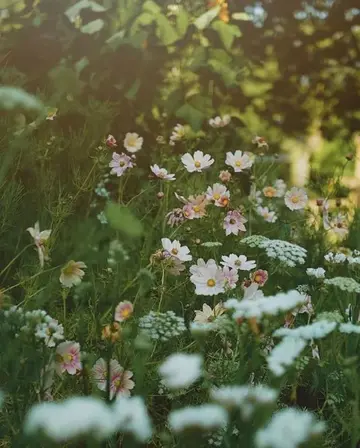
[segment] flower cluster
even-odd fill
[[[168,311],[163,313],[159,312],[150,311],[148,315],[142,317],[139,321],[139,327],[150,339],[162,341],[167,341],[174,337],[178,336],[183,333],[186,329],[184,319],[178,316],[172,311]]]
[[[353,279],[354,278],[344,277],[335,277],[333,278],[324,280],[324,284],[329,285],[335,286],[343,291],[346,291],[352,293],[360,293],[360,284]]]

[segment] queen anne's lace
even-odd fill
[[[331,285],[337,287],[343,291],[351,292],[360,293],[360,284],[353,279],[348,277],[335,277],[333,278],[324,280],[324,284],[329,285]]]
[[[151,311],[148,315],[142,317],[139,322],[139,326],[151,339],[156,340],[163,341],[167,341],[173,337],[179,336],[183,332],[186,330],[184,319],[181,317],[176,316],[174,312],[168,311],[164,313]]]
[[[290,267],[294,267],[298,264],[304,264],[307,254],[307,250],[295,244],[286,241],[275,239],[273,240],[260,235],[255,235],[253,236],[245,237],[241,242],[251,247],[257,247],[265,250],[266,253],[269,258],[278,260],[286,265]]]

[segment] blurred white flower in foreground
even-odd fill
[[[223,428],[227,425],[228,419],[228,414],[224,408],[215,404],[204,404],[199,406],[190,406],[170,412],[168,420],[170,428],[175,432],[181,432],[188,429],[199,430],[209,430],[219,428]]]
[[[187,388],[196,381],[202,374],[202,366],[203,360],[201,356],[197,354],[190,354],[176,353],[171,355],[163,362],[159,368],[159,372],[166,387],[170,389],[174,389]]]
[[[267,359],[268,366],[271,372],[276,376],[280,376],[284,374],[286,370],[286,368],[292,366],[296,359],[307,345],[306,341],[300,338],[296,339],[292,337],[286,337],[277,345],[273,349]]]

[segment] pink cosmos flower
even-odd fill
[[[222,268],[225,280],[225,289],[227,290],[236,288],[236,285],[239,279],[236,269],[232,269],[227,266],[225,266]]]
[[[274,211],[270,211],[268,207],[257,206],[257,213],[261,216],[262,216],[265,221],[271,223],[272,223],[276,222],[277,218],[277,217]]]
[[[46,242],[49,238],[51,234],[51,230],[48,230],[40,231],[39,222],[36,222],[34,226],[35,227],[30,227],[26,229],[30,234],[34,240],[34,243],[38,251],[38,253],[40,265],[42,268],[44,265],[44,261],[47,260],[47,255],[45,245]]]
[[[114,398],[114,396],[121,396],[130,397],[130,390],[134,389],[135,383],[130,379],[133,377],[133,373],[130,371],[124,371],[123,367],[119,364],[117,360],[111,358],[110,363],[110,399]],[[108,371],[108,367],[106,362],[103,358],[99,358],[95,364],[92,369],[93,378],[98,388],[103,391],[107,391]]]
[[[129,168],[132,168],[134,165],[132,158],[127,155],[123,153],[119,154],[115,152],[113,152],[112,156],[112,160],[109,164],[110,169],[112,167],[111,174],[115,174],[119,177],[123,175],[125,171]]]
[[[134,308],[132,303],[128,301],[121,301],[117,306],[115,310],[115,313],[114,320],[118,322],[122,322],[130,318],[133,313]]]
[[[56,370],[58,374],[63,374],[66,370],[70,375],[74,375],[82,369],[80,358],[80,344],[76,342],[72,341],[64,341],[57,346],[56,351]]]
[[[345,216],[339,213],[335,218],[331,220],[330,225],[333,231],[338,235],[342,237],[344,237],[348,234],[349,230],[347,225],[346,218]]]
[[[239,211],[235,210],[228,212],[224,220],[223,228],[226,230],[226,234],[227,236],[231,234],[238,235],[239,231],[245,232],[246,230],[245,226],[244,225],[247,221],[247,220]]]
[[[218,183],[215,183],[212,187],[208,187],[206,194],[206,199],[210,201],[214,201],[215,206],[221,207],[225,207],[229,204],[230,198],[230,193],[225,186]]]
[[[259,269],[252,274],[251,278],[252,282],[254,282],[258,284],[260,286],[264,286],[264,285],[268,279],[268,272],[265,270],[263,270]]]
[[[113,148],[117,147],[117,142],[114,136],[110,134],[109,134],[107,138],[106,139],[106,144],[109,148]]]
[[[153,164],[155,165],[150,166],[150,168],[154,175],[159,178],[165,180],[171,181],[175,181],[175,174],[170,174],[166,169],[162,168],[160,168],[157,164]]]

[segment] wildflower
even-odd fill
[[[111,174],[115,174],[119,177],[123,175],[127,169],[132,168],[134,165],[132,159],[127,155],[123,153],[119,154],[115,152],[113,152],[112,156],[112,160],[109,164],[110,169],[112,167]]]
[[[169,145],[174,146],[176,142],[181,140],[185,137],[186,131],[185,132],[185,127],[180,124],[177,124],[174,128],[174,129],[170,137]]]
[[[231,234],[238,235],[239,231],[245,232],[247,230],[246,229],[244,225],[247,221],[247,220],[239,211],[235,210],[231,211],[229,211],[224,219],[224,222],[223,227],[226,231],[227,236]]]
[[[286,183],[282,180],[284,179],[277,179],[274,184],[274,185],[276,192],[275,196],[278,197],[283,197],[286,191],[286,187],[287,189]]]
[[[205,264],[203,260],[199,258],[197,265],[190,266],[190,271],[192,274],[189,280],[196,286],[195,293],[197,295],[206,295],[210,296],[219,294],[224,292],[225,282],[225,277],[223,272],[221,268],[217,266],[214,260],[210,260]]]
[[[305,302],[300,308],[293,311],[292,313],[295,317],[298,314],[306,314],[310,315],[314,313],[314,311],[312,303],[311,296],[307,294],[305,294],[306,300]]]
[[[325,320],[320,320],[307,325],[301,326],[293,329],[285,328],[281,328],[276,330],[273,334],[274,337],[283,337],[287,338],[290,337],[295,339],[308,340],[319,339],[324,338],[332,332],[333,332],[337,325],[337,322],[332,322]]]
[[[113,148],[117,147],[117,142],[114,136],[110,134],[109,134],[107,138],[106,139],[106,144],[109,148]]]
[[[337,277],[330,279],[325,279],[323,284],[335,286],[342,290],[343,291],[351,292],[360,293],[360,284],[353,279],[354,278],[342,277]]]
[[[150,339],[157,340],[164,342],[169,340],[173,337],[178,336],[183,333],[186,329],[185,323],[183,318],[175,315],[174,311],[168,311],[164,313],[151,311],[148,315],[143,316],[139,321],[139,327]]]
[[[111,359],[109,364],[110,378],[110,400],[115,396],[119,396],[119,395],[127,397],[130,396],[130,390],[134,388],[135,384],[131,379],[133,377],[133,373],[130,371],[125,371],[118,362],[117,360]],[[102,358],[99,358],[95,364],[92,369],[92,375],[95,382],[98,388],[103,391],[107,391],[108,373],[108,366],[106,361]]]
[[[205,169],[211,166],[214,162],[214,161],[209,154],[205,154],[201,151],[195,151],[193,156],[189,153],[184,154],[181,158],[181,161],[189,173],[195,172],[200,172]]]
[[[257,145],[258,148],[262,148],[263,147],[267,149],[268,149],[268,144],[264,138],[263,137],[255,136],[252,141],[252,143]]]
[[[330,252],[324,256],[324,258],[327,262],[337,264],[341,264],[347,261],[347,257],[345,254],[341,253],[336,253]]]
[[[258,206],[256,210],[258,214],[258,215],[262,216],[265,221],[271,223],[273,223],[277,221],[277,217],[274,211],[270,211],[268,207],[264,207]]]
[[[244,293],[243,299],[248,299],[263,298],[264,296],[263,292],[259,289],[259,284],[255,282],[251,282],[251,280],[248,281],[250,282],[247,286],[243,285]]]
[[[160,135],[159,134],[156,138],[156,142],[160,144],[166,144],[166,141],[164,137]]]
[[[251,278],[252,282],[257,283],[260,287],[264,286],[264,285],[268,279],[268,272],[265,270],[263,270],[259,269],[252,274]]]
[[[175,257],[167,255],[168,256],[165,256],[166,261],[166,265],[167,273],[168,271],[171,275],[178,276],[183,272],[186,268],[182,261]],[[166,254],[168,254],[167,251]]]
[[[181,261],[191,261],[192,259],[189,248],[186,246],[181,246],[180,242],[176,240],[172,241],[170,239],[166,238],[162,238],[161,242],[162,242],[163,249],[169,253],[172,256],[179,259]]]
[[[226,290],[233,289],[235,288],[237,283],[239,279],[236,269],[232,269],[227,266],[223,266],[223,273],[225,281],[225,288]]]
[[[105,340],[111,341],[113,343],[120,339],[121,333],[121,328],[119,324],[120,323],[114,322],[113,323],[105,326],[102,330],[102,339]]]
[[[228,421],[228,416],[226,411],[221,406],[213,404],[205,404],[198,406],[191,406],[171,411],[168,419],[170,428],[175,432],[181,432],[188,429],[201,430],[206,430],[206,431],[217,428],[222,428],[226,426]]]
[[[35,227],[30,227],[26,229],[34,240],[34,243],[38,251],[38,253],[40,265],[42,267],[44,266],[44,262],[47,258],[46,250],[45,245],[46,242],[49,238],[51,234],[51,230],[48,230],[40,231],[39,222],[36,222],[34,226]]]
[[[166,218],[168,218],[167,224],[171,226],[172,227],[180,225],[185,219],[183,211],[181,208],[176,208],[170,212],[166,215]]]
[[[223,245],[222,244],[221,242],[213,241],[209,241],[207,242],[201,243],[201,246],[209,248],[215,247],[219,247]],[[200,244],[200,239],[199,242]]]
[[[286,367],[290,367],[306,346],[306,341],[300,338],[296,339],[292,337],[285,337],[279,344],[274,347],[267,359],[268,366],[271,372],[276,376],[280,376],[284,374],[286,370]]]
[[[243,418],[248,419],[252,415],[255,410],[256,406],[263,406],[275,403],[279,394],[277,390],[268,387],[260,384],[255,386],[224,386],[210,390],[210,396],[212,400],[230,410],[238,408],[241,411]]]
[[[123,143],[126,150],[131,153],[135,153],[139,151],[142,147],[143,143],[143,138],[141,137],[136,133],[127,133],[126,135]]]
[[[57,115],[58,109],[56,108],[51,108],[47,111],[46,120],[48,120],[53,121]]]
[[[230,172],[227,170],[222,170],[219,175],[219,179],[223,182],[228,182],[230,181],[232,176]]]
[[[66,370],[70,375],[74,375],[82,369],[80,358],[80,344],[76,342],[70,341],[66,341],[59,344],[56,349],[56,370],[58,374],[63,374]]]
[[[309,412],[291,408],[285,408],[275,413],[269,422],[264,428],[257,431],[255,438],[255,443],[257,448],[297,448],[303,445],[310,440],[313,436],[317,436],[325,430],[325,425],[321,422],[316,422],[314,416]],[[288,431],[290,427],[292,431]]]
[[[169,174],[167,170],[163,168],[161,168],[156,164],[152,165],[154,166],[150,166],[151,171],[153,172],[155,176],[161,179],[171,181],[175,181],[175,174]]]
[[[57,320],[52,318],[46,314],[41,318],[41,322],[37,323],[35,329],[35,334],[34,332],[36,338],[44,341],[45,345],[48,347],[55,347],[56,343],[64,339],[64,331],[63,327]],[[31,313],[34,313],[38,310],[36,310]],[[27,319],[30,320],[28,316]]]
[[[346,218],[343,214],[338,214],[335,218],[330,221],[330,226],[331,228],[334,232],[335,233],[341,237],[345,237],[348,234],[349,230],[346,222]]]
[[[307,203],[308,199],[308,197],[305,191],[306,190],[301,189],[301,188],[294,187],[292,188],[286,192],[284,199],[285,200],[285,204],[291,211],[304,209]]]
[[[206,195],[206,198],[210,201],[212,200],[216,206],[221,207],[226,207],[229,203],[230,197],[230,193],[225,186],[218,183],[214,183],[213,187],[208,187]]]
[[[129,319],[133,313],[134,308],[132,303],[128,301],[122,301],[116,306],[115,311],[114,320],[117,322],[123,322]]]
[[[202,311],[200,310],[195,310],[195,314],[194,322],[201,323],[206,323],[213,322],[217,317],[221,315],[226,311],[224,307],[223,306],[222,302],[220,302],[213,309],[208,305],[205,303],[203,304]]]
[[[236,153],[227,152],[226,154],[226,158],[225,163],[233,168],[235,172],[241,172],[246,169],[251,168],[252,164],[253,166],[253,161],[246,153],[242,153],[242,151],[238,150],[234,152]]]
[[[222,117],[218,116],[209,120],[209,125],[214,128],[221,128],[226,126],[231,122],[231,118],[229,115],[225,115]]]
[[[326,273],[325,269],[321,268],[307,268],[306,270],[306,274],[311,277],[316,277],[317,279],[321,279],[325,278],[325,273]]]
[[[271,186],[266,186],[268,187],[264,187],[262,191],[265,197],[269,198],[273,198],[276,197],[277,191],[275,187]]]
[[[205,195],[203,194],[202,194],[195,197],[194,196],[190,196],[187,203],[186,204],[183,208],[183,213],[186,219],[199,219],[205,216],[206,214],[206,207],[208,204],[208,202]]]
[[[165,386],[170,389],[174,389],[187,388],[200,378],[202,374],[202,365],[203,361],[202,356],[195,354],[190,354],[174,353],[167,358],[165,362],[163,362],[159,368],[159,372],[162,378],[162,381]]]
[[[70,260],[61,270],[60,281],[64,287],[71,288],[72,286],[80,284],[85,273],[83,270],[87,267],[82,261],[75,262],[74,260]]]
[[[228,267],[233,269],[245,271],[249,271],[255,268],[257,263],[253,260],[247,260],[247,257],[244,255],[240,255],[238,256],[234,254],[230,254],[229,256],[222,256],[222,260],[224,260],[220,263],[224,266],[228,266]]]

